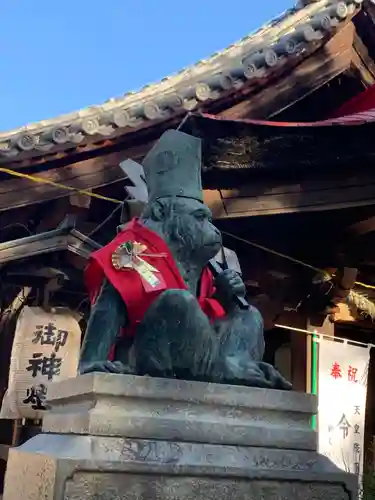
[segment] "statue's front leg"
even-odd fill
[[[217,298],[223,306],[227,314],[225,319],[218,321],[215,326],[221,339],[221,352],[229,356],[236,354],[242,354],[241,364],[251,361],[262,361],[265,348],[263,329],[263,319],[259,311],[254,307],[250,306],[246,309],[241,309],[237,303],[236,296],[244,298],[246,294],[246,287],[240,275],[235,271],[231,269],[227,269],[217,276],[215,280]]]
[[[88,323],[82,347],[79,366],[79,373],[100,372],[123,373],[128,373],[129,371],[125,364],[118,360],[112,362],[108,360],[111,349],[116,342],[120,329],[124,325],[127,320],[127,314],[126,307],[116,289],[105,279],[96,301],[92,306]]]
[[[215,381],[226,383],[244,384],[249,375],[249,369],[254,371],[254,363],[262,360],[265,346],[263,332],[263,320],[258,310],[250,306],[248,310],[242,310],[235,308],[224,318],[215,322],[214,326],[216,330],[220,346],[218,356],[214,365],[212,374]],[[263,375],[259,370],[255,369],[259,377],[263,377]],[[255,377],[253,372],[250,377]]]
[[[213,381],[269,388],[290,390],[292,386],[274,367],[262,361],[265,349],[263,319],[258,310],[251,306],[246,310],[240,309],[236,303],[235,295],[245,296],[245,287],[240,276],[234,270],[225,270],[216,280],[218,295],[227,312],[226,318],[214,324],[220,339],[220,350],[216,361],[212,369]]]
[[[264,350],[263,319],[260,312],[250,305],[248,310],[234,310],[223,320],[215,324],[220,341],[220,348],[218,357],[212,371],[213,381],[232,384],[246,385],[256,387],[290,390],[293,386],[272,366],[262,361]]]
[[[148,309],[141,323],[137,328],[134,347],[136,360],[136,370],[139,375],[147,375],[157,377],[179,378],[189,380],[206,380],[211,370],[212,362],[217,357],[218,344],[215,332],[211,326],[207,317],[201,309],[196,299],[189,291],[181,290],[165,290]]]

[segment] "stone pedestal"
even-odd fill
[[[356,498],[357,478],[339,470],[326,458],[316,453],[317,436],[311,429],[311,417],[316,411],[316,398],[300,393],[141,377],[100,374],[92,374],[53,384],[50,390],[51,411],[45,416],[43,432],[20,447],[10,451],[5,486],[4,500],[251,500],[322,500],[352,500]]]

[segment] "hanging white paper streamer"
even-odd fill
[[[354,473],[361,477],[363,473],[364,443],[364,433],[368,370],[370,350],[368,346],[352,345],[347,342],[341,342],[321,337],[319,343],[319,360],[318,364],[319,384],[318,394],[319,398],[318,426],[319,438],[319,452],[329,458],[339,467],[348,472]]]

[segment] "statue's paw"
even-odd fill
[[[271,382],[266,378],[264,373],[262,369],[258,367],[256,363],[246,366],[246,370],[244,370],[243,377],[239,376],[238,379],[240,381],[241,385],[245,385],[250,387],[267,388],[272,388]]]
[[[86,362],[80,363],[79,369],[79,373],[82,374],[95,372],[123,374],[127,374],[130,373],[129,367],[126,366],[119,361],[110,361],[106,360],[104,361]]]
[[[276,369],[276,368],[269,364],[264,362],[258,362],[257,364],[259,368],[263,373],[267,382],[271,388],[275,389],[286,390],[292,390],[292,384],[283,377]]]

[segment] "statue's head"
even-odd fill
[[[190,259],[192,263],[204,265],[220,251],[221,237],[220,233],[211,222],[211,212],[203,202],[203,197],[201,177],[201,140],[197,138],[175,130],[168,130],[161,137],[143,160],[143,164],[148,192],[148,202],[142,215],[142,219],[165,239],[175,255],[186,261]]]
[[[190,260],[195,264],[204,266],[212,258],[217,254],[221,246],[221,235],[217,228],[211,223],[211,212],[206,205],[194,199],[178,197],[161,198],[147,205],[142,215],[142,221],[147,225],[164,238],[168,245],[176,256],[186,262]]]

